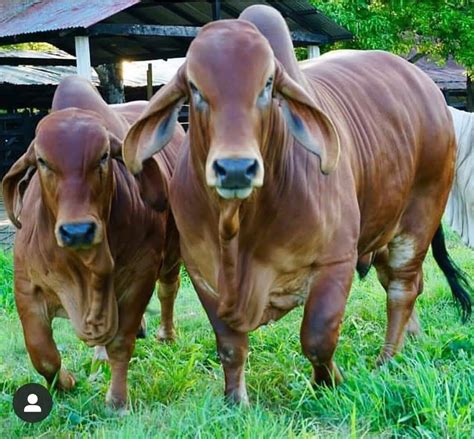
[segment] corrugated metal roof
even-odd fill
[[[77,73],[76,67],[70,66],[0,66],[0,86],[4,84],[19,85],[58,85],[61,80],[66,77]],[[94,71],[92,81],[95,85],[99,85],[98,75]]]
[[[0,37],[50,31],[71,28],[86,28],[104,19],[140,2],[140,0],[34,0],[26,2],[20,2],[16,9],[12,9],[15,2],[11,1],[5,6],[0,9]]]
[[[0,50],[0,58],[20,58],[18,59],[27,58],[35,58],[44,60],[46,64],[46,62],[51,59],[61,59],[74,60],[76,58],[66,52],[58,49],[44,51],[22,50]]]
[[[138,0],[32,0],[20,2],[18,7],[18,0],[7,0],[7,7],[0,9],[0,37],[10,36],[72,28],[87,28],[135,5],[142,3],[139,7],[131,9],[129,17],[117,17],[116,22],[201,26],[212,19],[212,6],[210,1],[166,2],[155,3]],[[271,0],[255,2],[245,0],[221,1],[221,18],[236,18],[245,8],[254,3],[267,4],[276,8],[280,11],[287,21],[291,30],[302,30],[322,33],[333,39],[345,39],[352,38],[352,34],[346,29],[338,25],[316,9],[306,0],[277,1]]]
[[[39,58],[44,59],[44,65],[40,66],[30,66],[26,65],[16,66],[4,66],[0,65],[0,85],[4,84],[19,85],[57,85],[63,78],[77,73],[75,66],[47,66],[48,59],[54,58],[75,59],[61,50],[52,52],[16,51],[0,52],[0,58],[5,55],[14,53],[19,58]],[[168,61],[160,60],[155,60],[147,62],[126,62],[123,67],[124,81],[125,87],[144,87],[147,83],[147,72],[148,64],[152,63],[153,81],[153,86],[160,86],[166,84],[173,76],[184,61],[184,58],[179,58]],[[93,69],[92,74],[92,82],[99,86],[99,80],[97,75]]]
[[[23,41],[46,41],[72,54],[75,53],[74,32],[67,32],[79,29],[91,28],[95,24],[133,24],[191,26],[199,27],[213,20],[212,1],[183,1],[171,2],[148,0],[23,0],[24,8],[17,7],[14,14],[7,8],[0,8],[0,44],[10,44]],[[139,36],[100,35],[89,37],[92,65],[115,62],[119,60],[134,60],[165,59],[185,56],[191,39],[187,38],[155,36]],[[221,18],[236,18],[246,7],[257,3],[271,5],[280,11],[289,25],[290,30],[322,35],[321,41],[331,42],[336,40],[352,38],[352,34],[318,11],[307,0],[253,1],[234,0],[221,2]],[[0,1],[17,2],[21,0],[0,0]]]

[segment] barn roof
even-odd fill
[[[452,60],[448,60],[444,65],[440,65],[431,60],[426,57],[423,57],[414,64],[425,72],[438,86],[441,90],[448,91],[461,91],[466,89],[467,85],[466,86],[467,76],[466,69]]]
[[[279,10],[289,25],[295,45],[323,44],[345,39],[352,39],[352,34],[316,9],[306,0],[270,0],[254,2],[236,0],[231,2],[218,0],[206,1],[185,1],[169,2],[149,0],[40,0],[2,0],[7,2],[7,7],[0,9],[0,45],[29,41],[41,41],[48,42],[72,54],[75,54],[74,35],[90,35],[92,65],[114,61],[121,59],[140,60],[181,57],[185,55],[190,42],[200,27],[216,18],[235,18],[248,6],[253,3],[268,4]]]
[[[140,2],[140,0],[102,0],[98,1],[90,0],[28,0],[20,2],[16,0],[7,0],[7,5],[0,14],[0,33],[1,37],[75,28],[86,28],[127,8]]]

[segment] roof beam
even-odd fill
[[[178,37],[185,38],[194,38],[200,29],[200,27],[186,26],[145,25],[131,24],[98,24],[89,28],[88,32],[89,36],[109,35],[124,36]],[[293,42],[300,44],[298,45],[324,44],[330,41],[326,35],[316,33],[301,31],[292,31],[291,35]]]
[[[171,37],[194,38],[200,29],[199,27],[189,26],[150,25],[128,24],[97,24],[87,29],[89,36],[107,35],[124,36],[138,36]]]
[[[291,31],[290,33],[293,42],[300,46],[301,45],[314,45],[327,44],[332,40],[326,35],[322,34],[303,31]]]
[[[186,20],[191,23],[196,23],[196,18],[194,18],[192,14],[190,14],[187,12],[180,9],[177,4],[167,2],[167,3],[163,4],[162,6],[169,11],[178,16]],[[205,25],[206,23],[201,21],[198,25],[201,26]]]
[[[13,66],[19,66],[23,65],[34,66],[76,66],[76,58],[64,58],[54,57],[50,58],[42,57],[21,57],[7,56],[5,57],[0,57],[0,65]]]
[[[290,32],[293,43],[298,46],[317,45],[326,44],[330,42],[330,38],[326,35],[322,34],[303,31],[292,31]],[[235,8],[228,3],[222,3],[221,6],[222,10],[226,12],[230,15],[236,17],[240,16],[240,11]]]
[[[194,23],[194,19],[191,15],[186,13],[182,13],[179,9],[172,4],[168,4],[162,6],[162,7],[183,18],[191,23]],[[139,10],[135,11],[139,14],[138,15],[135,13],[133,7],[125,12],[127,13],[136,19],[141,20],[139,21],[144,22],[151,21],[147,17],[143,17]],[[180,38],[176,37],[173,37],[173,41],[175,41],[186,52],[188,44]],[[158,25],[161,23],[152,22],[151,25]],[[137,37],[129,37],[138,40]]]
[[[212,17],[213,21],[216,21],[221,19],[221,1],[219,0],[212,0]]]

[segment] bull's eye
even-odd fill
[[[263,89],[259,95],[257,99],[257,105],[260,107],[264,107],[268,105],[271,101],[273,85],[273,76],[270,76],[267,81]]]
[[[101,156],[99,164],[102,166],[104,166],[106,164],[109,157],[109,153],[107,152],[106,152]]]
[[[38,156],[37,161],[41,168],[48,170],[50,170],[51,169],[47,162],[42,158]]]
[[[207,104],[207,102],[201,93],[195,85],[190,81],[189,84],[191,91],[193,103],[194,103],[195,107],[198,111],[202,111],[206,108]]]

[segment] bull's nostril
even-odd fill
[[[91,238],[93,238],[95,234],[96,226],[94,223],[89,223],[88,225],[87,223],[86,233],[85,231],[85,236],[90,239]]]
[[[258,164],[257,160],[254,160],[254,163],[249,166],[246,171],[246,176],[251,179],[255,177],[257,173],[258,168]]]
[[[250,188],[252,187],[253,181],[256,176],[258,169],[258,162],[254,159],[241,158],[237,159],[233,158],[234,159],[219,159],[214,162],[213,167],[216,173],[217,181],[216,186],[223,188],[233,189]]]
[[[222,166],[220,165],[218,160],[216,160],[213,165],[214,171],[215,171],[217,176],[221,177],[225,177],[227,173],[226,174],[226,169]]]
[[[64,224],[59,227],[59,233],[64,245],[69,247],[73,247],[86,245],[90,245],[94,240],[95,235],[96,231],[96,224],[91,222],[85,223],[78,223]]]

